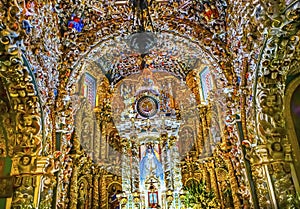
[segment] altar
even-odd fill
[[[165,209],[174,208],[181,208],[179,195],[182,190],[182,183],[181,168],[180,164],[182,155],[186,152],[185,147],[190,148],[194,138],[187,135],[180,140],[179,134],[181,126],[183,123],[181,117],[190,118],[194,123],[199,119],[192,112],[196,107],[196,102],[191,97],[189,101],[180,96],[184,92],[189,91],[186,86],[181,86],[178,79],[166,73],[164,78],[155,76],[151,71],[144,69],[141,74],[124,81],[116,90],[120,95],[124,97],[124,103],[120,104],[120,99],[116,97],[111,106],[121,106],[124,108],[116,110],[114,121],[120,137],[123,139],[121,144],[122,150],[121,160],[122,168],[122,196],[120,196],[120,208],[125,209],[148,209],[161,208]],[[172,92],[164,88],[166,80],[176,87],[176,91]],[[178,113],[178,107],[189,111]],[[127,85],[136,87],[125,91]],[[195,105],[191,105],[192,100]],[[189,113],[188,117],[184,115]],[[187,131],[181,131],[183,134]]]

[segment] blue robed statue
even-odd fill
[[[140,180],[143,185],[146,179],[146,178],[153,175],[161,181],[163,181],[164,177],[164,174],[162,164],[158,159],[155,153],[155,152],[154,148],[150,145],[148,145],[144,155],[140,163]]]

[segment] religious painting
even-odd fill
[[[180,129],[179,134],[179,142],[178,146],[180,154],[183,156],[188,152],[192,150],[194,143],[194,131],[192,127],[190,126],[184,126]]]
[[[5,198],[12,197],[13,191],[13,178],[11,177],[0,177],[0,198]]]
[[[86,150],[91,151],[93,147],[94,131],[94,120],[93,122],[92,118],[87,117],[83,119],[81,123],[82,123],[81,136],[80,140],[81,146],[83,146]]]
[[[108,188],[108,209],[120,209],[120,203],[118,198],[118,194],[121,194],[122,192],[122,188],[120,184],[116,182],[114,183],[112,183]]]

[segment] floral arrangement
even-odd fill
[[[185,194],[183,200],[183,202],[186,208],[199,209],[206,209],[219,208],[219,204],[217,200],[213,191],[208,191],[206,187],[205,181],[199,181],[201,182],[193,181],[192,184],[185,186],[184,189]]]

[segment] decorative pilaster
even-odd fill
[[[220,197],[219,190],[218,186],[217,181],[215,170],[214,161],[212,158],[210,161],[208,161],[206,165],[209,173],[210,179],[211,181],[210,182],[212,191],[213,191],[216,196],[217,202],[220,202]]]
[[[100,173],[101,168],[97,167],[96,167],[94,171],[93,178],[93,185],[92,185],[93,187],[92,196],[93,194],[92,199],[92,209],[98,209],[99,207],[99,180],[101,177],[101,171]]]
[[[241,204],[240,199],[238,193],[238,183],[236,178],[234,169],[231,161],[231,157],[230,154],[226,154],[228,155],[225,155],[224,159],[228,167],[228,176],[232,193],[232,195],[234,206],[235,209],[240,209],[242,207]]]
[[[139,186],[140,184],[140,176],[139,155],[138,144],[135,142],[134,137],[131,141],[131,158],[132,162],[131,167],[131,172],[132,192],[140,192]]]
[[[71,179],[70,184],[70,201],[69,208],[76,208],[78,203],[78,171],[79,167],[78,166],[79,160],[75,157],[73,166]]]
[[[260,59],[261,59],[257,69],[254,90],[254,100],[255,132],[257,137],[254,143],[258,148],[252,148],[249,154],[251,157],[253,167],[252,170],[257,190],[260,194],[258,193],[259,203],[262,208],[266,203],[265,198],[269,198],[271,208],[286,208],[291,207],[291,203],[287,201],[289,196],[295,194],[295,182],[293,182],[291,172],[293,166],[290,166],[291,158],[285,158],[284,155],[289,155],[290,151],[289,147],[290,143],[287,137],[285,119],[283,116],[285,93],[285,84],[290,67],[292,65],[291,60],[296,58],[297,51],[296,49],[299,45],[299,37],[297,34],[298,30],[296,26],[300,18],[296,11],[300,9],[295,5],[291,5],[280,17],[279,19],[273,22],[272,27],[267,30],[265,34],[266,40]],[[262,181],[267,182],[268,190],[263,185]],[[260,160],[256,160],[257,156]],[[262,176],[265,179],[261,180]]]

